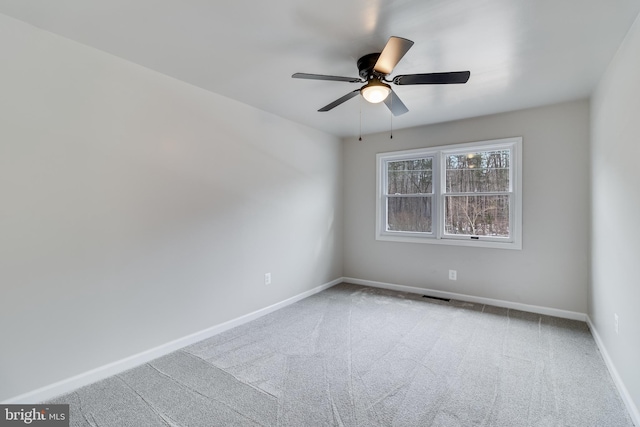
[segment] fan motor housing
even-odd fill
[[[361,57],[357,62],[357,66],[359,70],[359,74],[361,78],[368,81],[374,74],[374,67],[381,53],[372,53]]]

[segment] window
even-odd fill
[[[376,218],[376,239],[383,240],[516,249],[521,249],[521,157],[522,137],[378,154],[378,206]]]

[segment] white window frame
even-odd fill
[[[419,243],[522,250],[522,137],[507,138],[417,149],[380,153],[376,155],[377,184],[376,195],[376,240],[385,241]],[[471,151],[492,151],[497,149],[510,151],[510,187],[507,193],[510,197],[509,214],[510,233],[508,237],[455,235],[445,234],[444,208],[446,156]],[[433,157],[432,210],[432,232],[419,232],[389,231],[387,225],[387,163],[400,160]]]

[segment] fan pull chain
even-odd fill
[[[360,105],[359,114],[359,141],[362,141],[362,101],[360,101],[359,107]]]
[[[393,95],[391,98],[390,105],[391,103],[390,114],[390,139],[393,139]]]

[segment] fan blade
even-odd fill
[[[360,89],[356,89],[340,98],[325,106],[318,110],[320,112],[326,112],[336,107],[341,104],[358,95],[360,91]]]
[[[466,83],[470,76],[470,71],[460,71],[458,72],[430,73],[421,74],[399,75],[393,79],[393,83],[400,85],[438,84],[459,84]]]
[[[399,37],[391,36],[380,55],[374,67],[374,71],[386,75],[390,74],[398,63],[412,46],[414,42],[410,40]]]
[[[408,112],[408,109],[398,96],[395,91],[392,90],[390,94],[384,101],[384,102],[394,116],[398,116]]]
[[[317,80],[338,81],[354,83],[361,83],[364,81],[359,78],[349,77],[336,76],[326,75],[313,74],[301,73],[296,73],[292,75],[292,78],[307,79]]]

